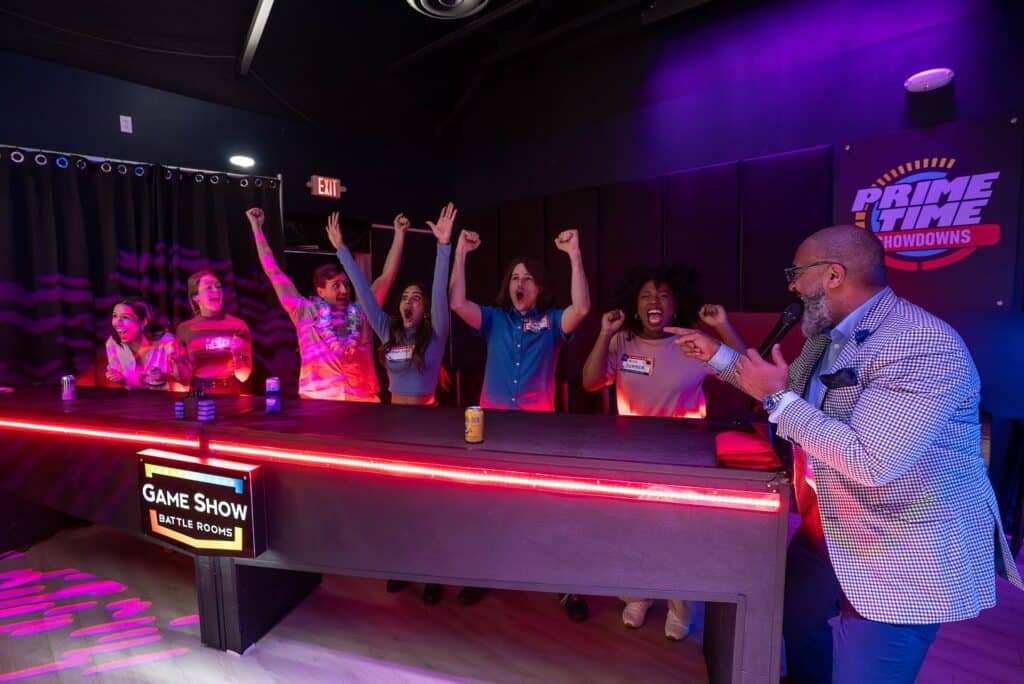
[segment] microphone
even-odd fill
[[[770,359],[772,349],[775,344],[781,341],[792,328],[798,323],[802,316],[804,311],[804,304],[800,301],[796,301],[787,306],[771,331],[758,348],[759,355],[766,360]]]

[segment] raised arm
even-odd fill
[[[193,377],[192,367],[185,342],[176,334],[174,344],[174,362],[175,376],[180,383],[186,386],[191,384]]]
[[[279,266],[263,231],[265,215],[262,209],[254,206],[245,212],[249,221],[253,234],[260,263],[282,305],[290,314],[301,302],[302,297],[293,283]]]
[[[571,266],[571,304],[562,314],[562,330],[564,334],[568,335],[578,328],[590,310],[590,294],[583,266],[577,229],[564,230],[556,237],[555,242],[558,249],[568,254]]]
[[[242,321],[243,328],[232,336],[231,345],[234,363],[234,375],[240,382],[244,383],[250,377],[253,367],[252,339],[250,330],[247,325]]]
[[[126,383],[125,373],[120,361],[118,354],[118,343],[111,337],[106,340],[105,348],[107,359],[107,364],[105,374],[106,379],[112,383],[123,385]]]
[[[623,310],[614,310],[603,314],[601,322],[601,329],[593,348],[585,361],[582,373],[582,383],[585,390],[590,391],[597,391],[609,384],[608,367],[609,346],[613,337],[621,328],[625,319]]]
[[[327,227],[327,234],[330,241],[337,251],[337,256],[353,287],[371,326],[378,337],[382,342],[386,342],[389,336],[388,327],[388,316],[373,295],[371,287],[348,247],[344,244],[342,234],[337,221],[337,213],[331,215]]]
[[[466,255],[480,246],[481,242],[480,237],[476,232],[463,230],[460,234],[456,248],[449,292],[449,301],[450,307],[466,324],[478,331],[482,324],[482,315],[480,305],[466,299],[465,265]]]
[[[450,240],[457,211],[450,201],[441,211],[436,223],[426,221],[437,240],[437,245],[431,295],[431,322],[433,330],[439,341],[443,344],[448,335],[450,318],[447,291],[450,256]]]
[[[747,345],[729,321],[726,310],[723,306],[716,304],[706,304],[701,307],[699,314],[701,322],[713,329],[726,344],[733,349],[746,349]]]
[[[390,247],[381,273],[374,281],[371,287],[374,298],[378,305],[383,306],[391,288],[396,280],[402,257],[406,232],[410,225],[410,221],[405,215],[400,213],[395,218],[393,222],[394,230],[393,240]]]

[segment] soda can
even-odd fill
[[[61,400],[68,401],[74,400],[76,395],[75,376],[73,375],[65,375],[61,377]]]
[[[265,407],[266,413],[281,413],[281,402],[280,381],[278,377],[271,376],[266,379],[265,390]]]
[[[466,409],[465,414],[465,441],[469,443],[480,443],[484,441],[484,413],[481,407],[477,406],[471,406]]]

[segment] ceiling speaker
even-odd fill
[[[437,19],[450,20],[466,18],[479,12],[487,5],[489,0],[407,0],[408,4],[414,9],[424,15]]]

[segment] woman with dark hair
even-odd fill
[[[543,265],[535,259],[518,257],[510,262],[498,293],[496,307],[481,306],[466,297],[465,266],[466,255],[481,245],[480,235],[472,231],[462,231],[457,245],[449,295],[451,307],[470,327],[480,332],[487,339],[487,356],[480,405],[484,408],[550,412],[555,410],[555,368],[560,347],[579,326],[589,311],[590,298],[580,250],[578,230],[563,230],[555,239],[556,247],[568,255],[571,267],[571,305],[565,309],[550,308],[550,293],[546,290]],[[584,598],[576,594],[564,594],[561,600],[566,613],[573,621],[584,621],[588,615],[588,608]],[[478,601],[484,590],[467,588],[460,595],[460,601],[467,603]]]
[[[618,297],[621,308],[603,314],[600,334],[584,365],[582,379],[585,390],[597,391],[615,382],[618,415],[682,418],[705,418],[706,404],[702,388],[705,377],[712,372],[707,365],[688,358],[680,353],[674,342],[675,338],[663,329],[668,325],[693,326],[698,318],[714,330],[734,348],[747,348],[729,322],[724,307],[712,304],[700,305],[696,271],[678,266],[663,266],[655,268],[634,267],[627,275]],[[689,632],[690,603],[679,600],[670,600],[664,633],[668,639],[683,640]],[[622,597],[626,604],[622,614],[623,623],[632,628],[641,627],[653,600],[637,597]]]
[[[345,243],[335,213],[328,222],[327,235],[364,308],[369,323],[382,343],[381,355],[388,377],[392,404],[429,406],[436,405],[435,392],[449,330],[449,315],[447,293],[451,232],[457,212],[450,201],[441,211],[436,223],[426,222],[437,239],[437,244],[431,294],[419,283],[408,284],[402,292],[398,315],[389,316],[372,296],[371,287]],[[422,597],[425,604],[434,605],[442,599],[443,588],[440,584],[429,583],[424,586]],[[387,580],[387,592],[392,593],[403,590],[408,583],[398,580]]]
[[[248,325],[242,320],[223,312],[223,286],[218,276],[209,269],[203,269],[191,275],[187,282],[188,300],[195,317],[179,324],[176,332],[179,354],[187,357],[191,372],[191,385],[208,393],[227,394],[239,394],[252,371],[252,346],[251,335]]]
[[[174,336],[158,323],[151,307],[144,299],[137,297],[128,297],[116,303],[112,311],[112,333],[106,342],[107,368],[106,379],[127,389],[180,390],[179,382],[188,383],[188,363],[179,362]]]
[[[536,259],[520,257],[513,259],[506,270],[497,298],[497,307],[481,306],[466,298],[465,273],[465,255],[481,246],[478,233],[463,230],[459,237],[452,274],[450,293],[451,308],[472,328],[479,331],[487,340],[487,357],[480,403],[483,408],[535,411],[555,411],[555,369],[561,344],[579,327],[590,308],[590,299],[579,246],[578,230],[563,230],[555,240],[556,247],[569,256],[571,267],[571,305],[564,309],[550,308],[550,296],[545,287],[543,265]]]
[[[380,389],[373,360],[371,332],[363,310],[357,302],[348,278],[337,263],[320,265],[313,273],[314,296],[304,297],[278,264],[263,232],[265,216],[261,208],[253,207],[246,212],[253,234],[260,263],[283,307],[296,328],[301,362],[299,382],[299,396],[303,398],[377,403]],[[383,270],[365,297],[359,297],[363,306],[372,301],[379,305],[385,300],[397,274],[409,221],[400,213],[394,220],[395,233]],[[334,212],[328,219],[328,225],[337,224],[338,213]]]
[[[457,212],[453,204],[449,203],[441,211],[436,223],[427,221],[437,240],[437,246],[431,295],[418,283],[408,285],[402,292],[398,315],[388,316],[372,296],[371,287],[344,241],[335,215],[328,224],[327,233],[341,263],[361,301],[370,324],[383,346],[381,352],[390,383],[391,402],[395,404],[435,405],[435,391],[449,329],[449,314],[446,288],[449,268],[451,231]]]

